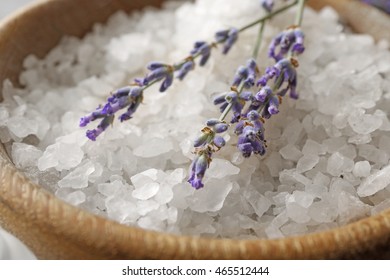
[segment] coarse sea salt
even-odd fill
[[[266,122],[267,153],[263,158],[255,156],[245,160],[235,148],[237,137],[224,135],[228,143],[214,158],[206,175],[204,189],[194,190],[186,181],[192,157],[192,142],[206,118],[218,116],[218,110],[210,102],[213,92],[229,90],[229,82],[238,66],[244,64],[249,56],[257,32],[255,28],[241,34],[238,42],[226,57],[215,51],[206,67],[198,67],[182,82],[178,82],[166,93],[160,94],[154,86],[146,92],[144,101],[132,120],[121,123],[117,122],[94,143],[86,139],[85,130],[78,127],[78,119],[103,102],[111,90],[122,86],[133,78],[144,74],[144,65],[153,60],[171,62],[186,57],[195,39],[211,39],[214,31],[226,26],[240,26],[258,17],[261,11],[256,1],[242,0],[239,5],[233,0],[200,0],[193,2],[168,2],[162,10],[149,8],[131,15],[119,12],[111,17],[105,25],[98,24],[82,39],[67,37],[42,60],[32,55],[26,57],[20,79],[23,89],[16,88],[8,81],[4,81],[3,90],[4,101],[0,105],[0,136],[17,168],[67,202],[121,223],[153,230],[184,234],[234,238],[278,238],[336,227],[383,210],[390,207],[390,124],[387,112],[390,107],[389,89],[390,67],[383,61],[390,61],[389,43],[381,42],[376,46],[371,36],[343,33],[337,15],[330,7],[317,13],[306,7],[303,28],[305,32],[306,52],[300,57],[299,78],[300,100],[284,100],[279,114]],[[266,43],[278,32],[293,22],[294,11],[288,11],[285,16],[278,16],[268,23],[264,35]],[[272,63],[264,46],[258,60],[262,71]]]

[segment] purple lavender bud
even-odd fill
[[[224,146],[225,146],[226,143],[223,137],[219,136],[216,136],[213,141],[214,145],[220,148]]]
[[[226,102],[231,103],[233,103],[237,101],[238,96],[236,92],[232,91],[230,92],[228,92],[225,96],[225,98]]]
[[[199,189],[203,187],[202,179],[203,179],[205,172],[208,166],[209,160],[209,156],[204,152],[196,158],[195,159],[192,164],[191,169],[191,175],[188,181],[195,189]]]
[[[275,114],[279,113],[279,98],[277,96],[273,95],[273,97],[272,95],[269,101],[268,110],[268,111],[271,115],[275,115]]]
[[[206,121],[206,125],[209,126],[216,126],[214,125],[218,124],[222,122],[218,119],[210,119]]]
[[[173,73],[171,72],[166,75],[164,80],[161,85],[159,91],[162,92],[166,91],[172,84],[173,82]]]
[[[247,88],[254,86],[257,73],[257,65],[254,59],[250,59],[247,64],[247,74],[246,78],[244,82],[244,87]]]
[[[232,87],[233,86],[238,87],[244,78],[245,79],[248,75],[248,69],[246,67],[242,66],[240,66],[237,71],[233,79]]]
[[[252,144],[253,152],[254,154],[258,154],[263,155],[265,154],[265,149],[264,145],[260,142],[259,141],[255,141],[250,144]]]
[[[145,86],[146,84],[147,86],[147,80],[146,82],[145,78],[135,78],[134,81],[134,83],[141,87]]]
[[[194,56],[199,54],[201,55],[201,59],[199,63],[200,66],[204,66],[207,62],[211,54],[211,44],[210,46],[207,42],[201,41],[197,41],[199,42],[195,42],[193,50],[189,53]]]
[[[267,12],[271,12],[273,8],[274,4],[274,1],[272,0],[261,0],[260,2],[262,6]]]
[[[292,47],[292,51],[297,54],[301,54],[303,53],[305,49],[304,44],[304,34],[298,27],[294,32],[295,38],[295,42]]]
[[[201,135],[194,140],[193,146],[196,148],[201,146],[204,145],[209,137],[209,134],[203,133]]]
[[[220,43],[225,41],[226,39],[227,41],[228,35],[230,30],[228,29],[226,30],[224,30],[216,32],[215,37],[217,43]]]
[[[292,86],[291,85],[289,94],[290,98],[294,99],[298,99],[299,97],[299,96],[296,90],[296,86]]]
[[[126,86],[126,87],[121,88],[114,91],[112,94],[113,97],[118,98],[129,95],[130,91],[134,88],[130,86]]]
[[[243,91],[245,92],[241,92],[239,97],[244,100],[246,101],[250,101],[252,98],[252,92],[248,91]]]
[[[237,41],[238,37],[238,29],[234,28],[233,28],[229,31],[227,39],[223,47],[223,54],[227,54],[236,41]]]
[[[252,144],[247,142],[245,142],[241,144],[238,144],[238,148],[241,153],[242,153],[243,157],[247,158],[251,155],[253,151]]]
[[[253,111],[248,112],[247,116],[248,120],[253,121],[255,121],[259,119],[259,117],[260,117],[258,112],[254,110],[251,110]]]
[[[228,128],[228,125],[225,123],[219,123],[214,126],[214,131],[217,133],[221,133],[225,132]]]
[[[255,99],[258,101],[264,103],[268,96],[270,96],[272,93],[272,89],[270,87],[266,85],[267,86],[262,87],[260,91],[257,94],[256,92]]]
[[[143,91],[143,89],[141,87],[135,86],[133,87],[132,87],[130,91],[130,95],[129,96],[133,98],[135,98],[141,95]]]
[[[273,39],[269,47],[268,53],[269,57],[271,57],[275,59],[276,61],[279,60],[275,52],[276,51],[276,47],[280,45],[281,40],[283,36],[283,32],[281,33],[280,33],[275,37]]]
[[[214,105],[218,105],[225,102],[226,93],[221,93],[223,94],[220,94],[213,99],[213,103]]]
[[[235,128],[234,133],[238,135],[242,134],[244,126],[245,126],[245,121],[242,121],[242,120],[238,122]]]
[[[152,71],[157,69],[166,67],[167,65],[166,63],[158,62],[151,62],[147,65],[147,69]]]
[[[160,80],[164,78],[168,75],[169,71],[168,67],[162,67],[151,71],[145,78],[144,80],[145,84],[148,84],[155,81]]]
[[[178,72],[177,78],[180,80],[183,80],[188,73],[193,69],[194,69],[195,64],[194,63],[192,60],[188,60],[190,61],[185,62],[181,67]]]
[[[112,124],[114,117],[115,116],[108,116],[104,118],[103,119],[96,129],[86,131],[86,135],[90,140],[95,141],[96,141],[96,138]]]

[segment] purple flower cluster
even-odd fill
[[[104,106],[100,106],[92,113],[80,119],[80,127],[84,127],[91,122],[99,119],[103,119],[96,129],[87,131],[87,137],[93,141],[113,123],[115,113],[123,108],[128,107],[128,111],[119,117],[120,121],[124,121],[130,119],[142,101],[143,97],[143,90],[155,83],[162,82],[158,91],[164,92],[172,85],[175,77],[180,80],[183,80],[189,72],[195,68],[195,58],[200,57],[199,65],[204,67],[211,55],[211,50],[219,44],[223,44],[223,53],[226,55],[237,40],[239,31],[235,28],[225,30],[215,33],[216,42],[210,43],[199,41],[195,43],[189,57],[178,63],[172,65],[160,62],[152,62],[147,65],[148,72],[144,78],[136,78],[134,81],[136,86],[122,88],[115,91]],[[254,84],[254,80],[249,71],[255,71],[249,68],[247,76],[247,83]]]
[[[188,181],[195,189],[201,189],[204,185],[202,182],[205,173],[211,161],[212,154],[217,151],[225,145],[225,141],[223,137],[219,135],[227,130],[229,126],[224,122],[217,119],[211,119],[206,122],[206,126],[201,130],[201,134],[194,142],[194,146],[197,150],[196,152],[196,156],[192,163],[190,170],[190,177]]]
[[[304,35],[300,28],[296,26],[292,26],[283,31],[274,38],[271,43],[269,50],[269,56],[275,59],[276,62],[284,58],[289,52],[292,56],[301,54],[304,50]],[[276,54],[277,48],[279,50]]]
[[[298,95],[296,90],[297,84],[297,72],[298,62],[295,57],[304,51],[304,35],[298,27],[291,27],[278,35],[272,42],[269,49],[269,55],[277,61],[273,66],[266,68],[265,73],[256,81],[259,71],[255,60],[251,59],[247,62],[246,66],[240,66],[237,71],[233,79],[231,90],[218,95],[214,100],[214,104],[219,106],[224,118],[227,112],[231,110],[233,115],[230,123],[236,123],[234,131],[238,136],[237,147],[244,157],[249,157],[253,154],[265,155],[266,149],[266,141],[264,135],[264,129],[263,122],[272,116],[279,113],[279,106],[283,98],[288,91],[290,98],[297,99]],[[215,145],[218,141],[214,134],[226,131],[228,127],[224,124],[222,131],[215,128],[222,122],[213,123],[210,119],[208,125],[214,125],[215,127],[202,130],[203,134],[195,140],[196,156],[192,164],[190,178],[188,181],[196,189],[203,187],[202,180],[209,164],[216,147],[220,148],[224,145]],[[253,93],[252,90],[256,85],[257,89]],[[279,49],[278,53],[275,52],[278,47]]]
[[[129,86],[117,90],[107,99],[107,103],[103,106],[99,106],[95,111],[88,115],[80,119],[80,127],[84,127],[89,124],[89,123],[98,119],[102,119],[102,120],[96,129],[88,130],[86,134],[90,140],[95,141],[98,136],[109,127],[109,125],[113,123],[114,119],[115,113],[127,107],[126,112],[120,115],[119,119],[121,122],[130,119],[139,106],[143,99],[143,91],[142,87],[138,86]]]

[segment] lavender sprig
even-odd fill
[[[299,8],[296,19],[296,25],[290,33],[290,28],[276,37],[270,47],[269,53],[271,57],[275,58],[276,64],[266,69],[266,73],[258,79],[256,85],[260,88],[254,96],[251,91],[242,91],[254,87],[253,81],[258,73],[256,61],[252,59],[248,62],[246,67],[242,66],[239,67],[233,80],[232,86],[230,91],[223,93],[214,99],[214,104],[220,106],[221,115],[218,121],[223,122],[230,110],[234,111],[231,123],[237,123],[234,131],[238,136],[237,147],[244,157],[248,157],[254,154],[264,155],[267,147],[264,135],[264,128],[263,123],[273,115],[279,113],[279,107],[285,94],[289,92],[290,97],[295,99],[299,97],[296,91],[297,81],[297,76],[296,69],[299,64],[295,57],[304,51],[304,37],[303,33],[299,28],[302,20],[303,10],[305,0],[299,0]],[[196,189],[203,187],[202,180],[215,152],[221,148],[213,149],[215,133],[202,137],[202,141],[196,140],[194,145],[196,156],[191,166],[191,174],[188,182]],[[275,48],[280,45],[281,50],[276,59]],[[257,52],[254,51],[253,57],[257,57]],[[260,31],[258,36],[262,36],[262,31]]]
[[[84,127],[91,122],[102,118],[103,120],[96,129],[87,131],[87,137],[94,141],[105,130],[110,126],[106,123],[112,124],[114,119],[114,114],[118,111],[127,107],[127,112],[123,114],[119,117],[120,121],[124,121],[130,119],[141,103],[143,99],[143,93],[148,87],[161,82],[159,90],[162,92],[166,91],[173,83],[175,77],[182,81],[196,66],[195,60],[200,58],[199,65],[204,66],[211,55],[212,49],[217,47],[219,44],[223,44],[222,53],[227,54],[238,38],[238,34],[249,28],[261,23],[275,15],[280,13],[289,8],[295,5],[298,2],[296,1],[271,13],[239,29],[232,28],[215,33],[216,41],[209,43],[202,41],[196,42],[188,57],[179,62],[172,65],[161,62],[152,62],[146,67],[149,71],[144,78],[136,78],[132,86],[115,91],[112,96],[107,99],[107,103],[103,106],[99,106],[94,112],[80,119],[80,127]],[[131,94],[133,87],[136,87],[139,93],[136,97]],[[120,99],[117,92],[121,92]]]

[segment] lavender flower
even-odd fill
[[[290,51],[292,55],[297,55],[303,53],[304,49],[304,34],[299,27],[292,26],[278,34],[272,41],[269,48],[269,56],[275,59],[275,61],[278,61],[285,57]],[[275,52],[279,46],[278,54]]]
[[[95,141],[98,136],[110,126],[108,125],[113,123],[115,113],[119,112],[118,111],[127,107],[127,111],[119,117],[120,121],[123,121],[131,118],[133,113],[134,113],[142,101],[143,99],[143,91],[141,87],[137,86],[129,86],[127,87],[121,88],[112,93],[112,95],[107,99],[107,103],[103,106],[99,106],[95,111],[90,114],[86,116],[81,118],[79,123],[80,127],[84,127],[91,122],[101,118],[103,119],[96,129],[87,131],[87,137],[93,141]]]
[[[201,57],[199,64],[200,66],[204,66],[207,62],[211,54],[211,49],[213,45],[203,41],[199,41],[195,43],[194,46],[193,50],[191,51],[191,55],[194,56],[200,55]]]
[[[273,8],[274,4],[274,1],[272,0],[261,0],[260,2],[262,6],[267,12],[271,12]]]
[[[195,189],[199,189],[203,187],[204,185],[202,181],[203,178],[211,160],[212,152],[209,148],[206,148],[198,153],[191,165],[190,172],[190,177],[188,181]]]
[[[232,28],[230,29],[219,31],[215,34],[215,38],[217,43],[224,43],[223,50],[223,54],[227,54],[236,41],[237,41],[238,37],[239,30],[235,28]]]
[[[233,87],[237,87],[243,82],[244,89],[245,88],[249,88],[253,86],[254,86],[256,77],[259,72],[256,61],[254,59],[250,59],[249,61],[248,59],[247,65],[246,67],[242,66],[239,67],[234,77],[232,85]]]
[[[175,70],[173,66],[159,62],[151,62],[147,67],[147,69],[151,71],[144,79],[144,85],[147,85],[158,81],[163,80],[163,81],[160,87],[160,92],[163,92],[167,90],[167,88],[171,86],[173,82],[173,76],[174,70]]]
[[[223,93],[217,96],[214,100],[214,105],[220,105],[220,111],[222,112],[227,108],[229,104],[231,104],[234,115],[237,116],[241,115],[242,110],[246,102],[247,101],[251,100],[252,94],[251,92],[242,92],[240,93],[236,91],[231,91],[229,92]],[[234,119],[233,117],[232,122],[235,122],[235,117]]]
[[[239,136],[237,146],[240,151],[244,157],[249,157],[252,153],[257,154],[264,155],[265,151],[264,129],[263,127],[262,120],[258,112],[252,109],[247,115],[247,117],[240,120],[235,129],[235,133]]]
[[[195,65],[195,62],[194,64],[193,60],[190,59],[184,63],[179,67],[178,66],[177,77],[179,80],[183,80],[190,71],[194,69]]]
[[[194,143],[194,147],[197,149],[195,158],[192,163],[190,170],[190,177],[188,181],[196,190],[204,186],[202,180],[211,160],[212,154],[217,151],[225,145],[225,141],[223,137],[216,134],[221,134],[227,130],[229,126],[224,122],[217,119],[211,119],[206,122],[206,126],[201,131],[201,135],[195,139]]]
[[[298,99],[298,95],[296,91],[297,81],[297,76],[296,69],[298,62],[293,58],[289,59],[285,58],[280,60],[273,66],[266,69],[266,73],[257,81],[257,85],[262,87],[260,91],[255,95],[256,99],[261,102],[264,102],[265,98],[270,95],[270,87],[266,87],[267,83],[272,79],[274,79],[275,83],[275,90],[279,90],[285,81],[287,84],[286,88],[280,90],[278,95],[284,96],[288,90],[290,93],[290,97],[294,99]],[[279,85],[275,82],[279,81]]]

